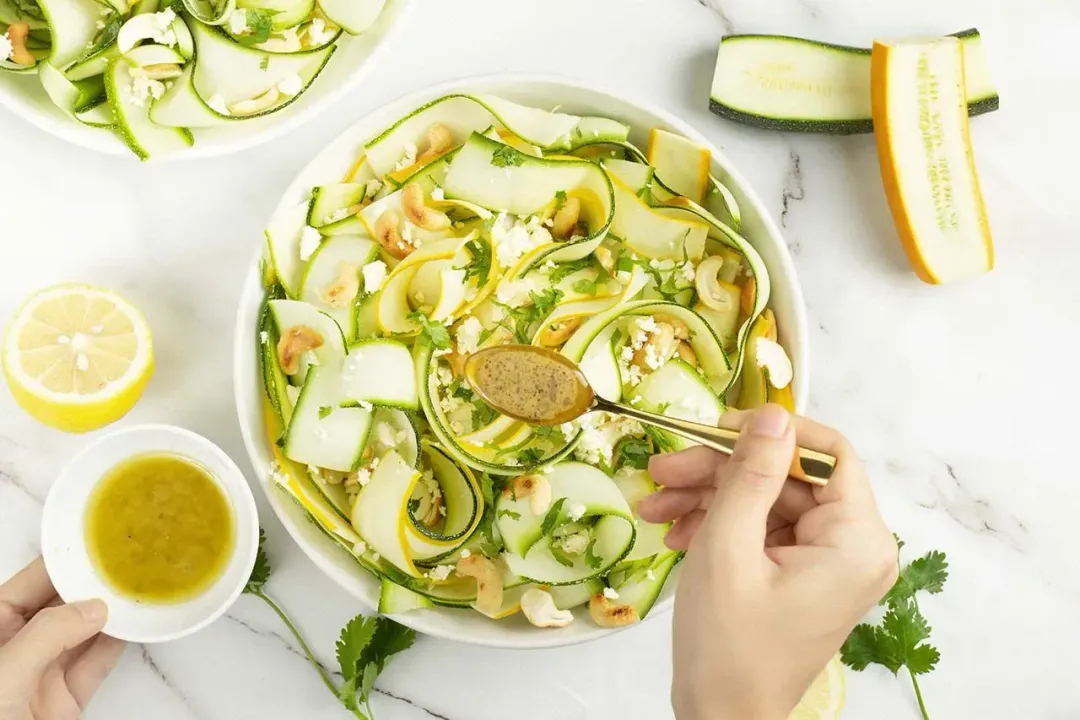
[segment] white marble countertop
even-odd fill
[[[808,0],[517,0],[420,0],[410,23],[365,86],[315,123],[273,144],[219,160],[147,167],[68,146],[6,113],[0,113],[3,182],[0,186],[0,317],[7,318],[24,295],[51,282],[82,280],[115,287],[144,309],[154,331],[159,368],[141,404],[122,422],[167,421],[213,438],[248,468],[231,400],[231,353],[235,300],[263,222],[294,173],[330,138],[378,103],[444,79],[500,71],[542,71],[582,79],[666,107],[685,118],[730,153],[784,228],[803,284],[812,324],[812,414],[847,431],[867,461],[885,517],[915,553],[938,547],[948,553],[953,571],[944,593],[921,601],[943,661],[921,684],[934,718],[1077,718],[1080,706],[1073,642],[1080,636],[1080,565],[1074,530],[1080,487],[1070,470],[1080,392],[1072,379],[1080,306],[1080,203],[1075,199],[1080,68],[1070,50],[1080,29],[1080,12],[1070,0],[1041,0],[1019,7],[1009,0],[910,0],[904,3]],[[972,122],[977,159],[996,241],[998,268],[983,279],[951,287],[925,286],[909,272],[885,206],[872,137],[818,137],[758,132],[710,116],[706,102],[716,44],[724,32],[773,32],[866,46],[875,35],[944,33],[975,25],[983,32],[1004,109]],[[527,653],[481,649],[425,638],[384,673],[373,705],[380,720],[669,718],[669,616],[595,644]],[[91,720],[223,720],[345,717],[264,605],[243,597],[225,618],[187,640],[146,648],[132,647],[87,714]],[[0,578],[38,554],[41,503],[56,471],[86,441],[37,426],[0,390]],[[268,587],[307,632],[320,658],[332,662],[335,634],[347,618],[364,609],[310,565],[259,498],[276,572]],[[847,719],[904,720],[918,717],[909,685],[880,669],[849,675]]]

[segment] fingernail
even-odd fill
[[[107,618],[107,605],[101,600],[95,599],[91,600],[81,601],[74,604],[85,621],[89,623],[101,623]]]
[[[790,414],[780,406],[770,404],[757,409],[750,420],[748,429],[750,434],[763,437],[778,438],[783,437],[790,425]]]

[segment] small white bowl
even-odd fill
[[[129,642],[152,643],[174,640],[195,632],[221,616],[240,594],[248,581],[258,550],[259,526],[254,498],[242,472],[222,450],[204,437],[184,429],[167,425],[139,425],[109,433],[88,445],[71,460],[53,484],[46,500],[42,522],[43,555],[48,573],[60,597],[68,602],[94,598],[104,599],[110,612],[103,633]],[[191,600],[173,604],[142,604],[118,594],[99,577],[86,550],[84,521],[88,498],[105,473],[124,460],[144,453],[170,453],[192,460],[206,469],[227,497],[233,514],[235,543],[233,554],[226,569],[211,587]]]
[[[299,100],[281,111],[261,118],[230,123],[221,127],[194,130],[195,145],[189,149],[160,159],[164,161],[217,157],[253,147],[274,139],[307,123],[357,87],[379,55],[393,39],[402,25],[413,0],[386,0],[385,8],[371,28],[359,36],[344,36],[333,56],[312,85]],[[36,75],[9,73],[0,73],[0,104],[32,124],[68,142],[107,154],[136,157],[119,138],[109,131],[84,125],[60,111],[47,95]]]
[[[532,75],[499,75],[454,81],[428,88],[388,104],[366,116],[334,140],[303,169],[283,195],[278,211],[308,199],[313,186],[340,178],[354,162],[357,148],[407,113],[436,98],[455,92],[491,93],[519,103],[544,108],[559,106],[563,112],[615,118],[631,126],[631,140],[643,147],[651,127],[660,127],[683,135],[711,151],[712,173],[725,182],[740,203],[744,233],[762,256],[772,279],[771,305],[778,319],[780,339],[791,355],[795,371],[793,387],[796,409],[804,411],[808,395],[808,336],[806,312],[794,265],[782,236],[767,209],[722,151],[691,127],[669,112],[570,80]],[[264,293],[261,270],[262,242],[252,238],[257,247],[239,303],[234,351],[234,386],[241,429],[255,472],[277,516],[308,557],[327,575],[373,610],[378,607],[380,584],[303,515],[303,511],[276,489],[268,471],[272,458],[271,446],[264,429],[263,388],[257,357],[257,324]],[[394,615],[395,620],[425,634],[483,646],[521,649],[566,646],[606,636],[616,631],[596,626],[582,609],[575,611],[579,620],[559,630],[535,628],[518,615],[496,622],[470,610],[435,608]],[[657,618],[672,607],[680,567],[676,567],[647,618]]]

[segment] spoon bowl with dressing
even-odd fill
[[[607,400],[596,393],[576,363],[553,349],[528,345],[504,345],[485,349],[470,355],[464,366],[464,377],[478,396],[494,409],[509,417],[536,425],[561,425],[589,412],[602,411],[623,416],[676,434],[726,454],[732,454],[739,432],[654,413]],[[796,451],[789,474],[791,478],[819,485],[826,485],[835,467],[836,459],[828,454],[799,446]]]

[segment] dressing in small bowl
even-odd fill
[[[60,597],[67,602],[100,596],[110,608],[105,633],[128,641],[155,642],[170,640],[195,632],[221,615],[242,591],[253,567],[258,545],[258,522],[253,498],[244,476],[224,452],[203,437],[182,429],[163,425],[136,426],[105,435],[76,455],[57,479],[48,496],[43,516],[42,544],[46,566]]]

